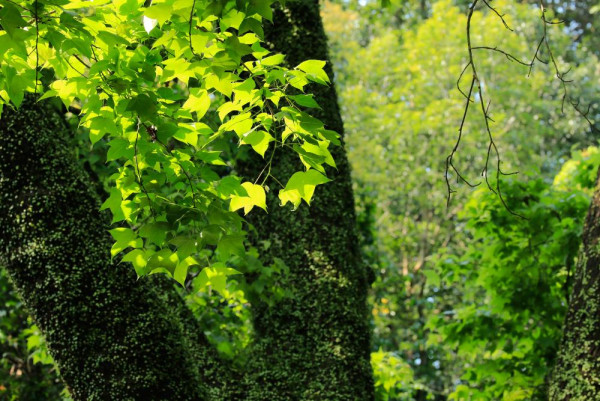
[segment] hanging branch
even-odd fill
[[[485,50],[502,54],[510,61],[516,62],[527,67],[531,67],[531,63],[524,62],[507,52],[496,47],[478,46],[472,46],[471,25],[475,9],[480,0],[475,0],[470,6],[467,18],[466,31],[468,54],[468,62],[458,78],[457,87],[460,92],[466,99],[464,111],[459,128],[459,134],[451,153],[446,160],[445,176],[447,188],[447,205],[449,206],[452,193],[457,192],[452,189],[449,177],[450,168],[457,175],[457,181],[461,180],[472,188],[478,186],[482,183],[472,184],[466,179],[455,166],[453,161],[461,142],[468,113],[475,92],[479,100],[488,139],[488,147],[485,164],[482,173],[487,186],[491,191],[497,194],[505,208],[512,214],[519,217],[525,218],[508,207],[501,190],[501,176],[515,174],[517,173],[506,173],[501,170],[501,157],[489,124],[493,120],[489,114],[490,100],[486,108],[483,90],[473,54],[473,50]],[[490,181],[488,171],[493,153],[496,160],[496,182],[494,186]],[[472,71],[468,93],[464,93],[460,86],[460,82],[468,70]],[[485,0],[481,0],[484,4],[500,18],[506,29],[513,31],[500,13]]]
[[[490,126],[490,121],[494,122],[490,115],[489,111],[491,99],[486,106],[481,82],[473,55],[473,50],[482,50],[502,54],[510,61],[528,67],[528,77],[531,75],[535,62],[538,61],[544,64],[549,64],[553,67],[555,75],[560,82],[563,90],[561,109],[563,114],[566,101],[587,122],[591,130],[600,133],[600,129],[595,125],[590,116],[592,104],[589,104],[585,112],[580,106],[580,101],[572,98],[569,93],[567,84],[573,81],[565,79],[571,69],[561,72],[549,42],[547,25],[560,25],[565,21],[549,21],[546,17],[546,10],[543,0],[539,0],[543,30],[542,37],[538,43],[533,56],[530,62],[526,62],[497,47],[481,46],[472,46],[471,37],[471,24],[475,9],[480,1],[499,18],[508,31],[514,32],[500,12],[490,4],[491,0],[474,0],[469,9],[466,27],[468,54],[468,62],[462,71],[457,81],[457,87],[459,91],[466,99],[464,111],[459,128],[458,136],[454,146],[446,161],[445,176],[447,188],[447,205],[449,206],[452,193],[456,192],[451,185],[448,172],[452,170],[457,176],[457,182],[462,181],[471,187],[476,187],[482,183],[473,184],[466,180],[452,162],[460,145],[464,132],[464,128],[470,105],[473,100],[474,92],[477,95],[484,120],[488,141],[488,147],[485,164],[482,171],[482,175],[489,189],[497,195],[508,212],[516,216],[525,218],[510,209],[505,201],[501,188],[501,177],[516,174],[518,172],[508,173],[501,171],[501,157]],[[494,186],[489,180],[489,164],[495,157],[496,181]],[[465,75],[470,69],[471,75],[469,89],[466,93],[461,87],[460,83]],[[543,60],[540,55],[543,49],[547,52],[549,60]]]
[[[544,62],[547,64],[551,64],[554,70],[556,78],[559,80],[563,89],[563,94],[561,104],[561,113],[564,113],[564,107],[567,100],[571,106],[588,124],[593,132],[600,133],[600,128],[596,127],[595,123],[590,119],[589,114],[591,110],[591,102],[588,106],[587,110],[584,112],[580,107],[580,101],[572,98],[569,93],[567,84],[572,82],[572,80],[568,80],[564,77],[571,71],[571,68],[562,73],[554,56],[549,42],[547,29],[548,25],[554,25],[563,24],[565,21],[549,21],[546,17],[546,10],[543,0],[540,0],[539,3],[543,29],[543,35],[535,55],[534,59],[541,61],[539,57],[539,53],[541,46],[544,46],[548,54],[549,61]]]

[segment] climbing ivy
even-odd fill
[[[273,53],[263,41],[263,23],[272,20],[272,0],[141,0],[93,1],[42,0],[26,1],[0,0],[0,107],[19,107],[27,92],[60,99],[71,112],[79,117],[79,126],[88,132],[91,146],[100,141],[108,142],[107,160],[119,168],[110,178],[110,194],[101,207],[112,211],[112,256],[131,264],[139,276],[159,272],[167,273],[182,285],[193,270],[198,278],[194,282],[224,292],[227,277],[240,273],[226,262],[246,257],[246,225],[237,210],[247,213],[256,208],[266,210],[266,191],[278,190],[282,205],[309,203],[316,186],[327,182],[324,165],[335,166],[329,147],[339,144],[338,135],[305,110],[319,107],[313,96],[303,92],[310,82],[325,85],[330,81],[323,69],[325,61],[308,60],[291,69],[284,67],[285,55]],[[285,147],[295,150],[305,169],[287,177],[273,177],[270,171],[274,153]],[[248,150],[264,158],[265,168],[249,182],[236,175],[234,159]],[[265,183],[270,176],[280,183],[280,189],[271,189]]]

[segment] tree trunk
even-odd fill
[[[339,146],[332,151],[338,168],[327,173],[334,181],[318,187],[310,206],[302,205],[294,212],[288,207],[281,207],[275,191],[270,191],[268,198],[268,213],[250,213],[248,219],[257,229],[257,241],[270,241],[270,246],[264,255],[266,263],[276,257],[282,259],[290,269],[283,286],[293,295],[272,306],[253,305],[256,340],[253,346],[254,355],[248,370],[251,381],[249,400],[289,401],[298,400],[355,400],[366,401],[374,399],[372,371],[370,364],[370,332],[368,324],[366,298],[369,285],[369,271],[362,262],[358,245],[350,168],[344,149]],[[284,53],[288,64],[294,66],[307,59],[328,60],[327,41],[322,24],[317,0],[294,0],[286,2],[286,8],[275,10],[274,25],[265,27],[266,41],[272,45],[273,50]],[[316,115],[330,129],[344,133],[334,86],[325,87],[314,85],[310,87],[323,110]],[[271,173],[280,180],[286,180],[296,171],[303,169],[296,154],[278,148],[275,154]],[[240,168],[247,178],[256,178],[264,166],[265,160],[256,158]],[[272,189],[280,185],[272,179],[268,184]],[[327,71],[332,78],[331,66],[328,62]]]
[[[137,280],[131,267],[110,262],[109,250],[113,241],[107,233],[108,222],[99,211],[99,202],[67,143],[67,126],[51,106],[29,100],[16,112],[6,108],[0,121],[0,265],[5,266],[15,286],[47,340],[49,348],[72,395],[75,400],[198,400],[206,398],[208,391],[204,383],[215,384],[209,377],[219,365],[213,361],[209,350],[200,359],[197,352],[208,343],[200,337],[204,344],[191,344],[182,333],[184,329],[172,306],[166,304],[163,295],[173,298],[165,287],[160,289],[146,280]]]
[[[573,288],[563,331],[563,337],[556,365],[550,382],[549,397],[550,401],[590,401],[600,399],[600,170],[595,191],[586,220],[583,233],[583,248],[575,272]]]

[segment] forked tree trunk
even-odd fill
[[[600,170],[595,191],[585,223],[583,234],[583,246],[575,272],[573,289],[563,331],[563,337],[555,368],[550,382],[549,401],[591,401],[600,400]]]

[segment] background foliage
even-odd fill
[[[465,40],[466,2],[396,2],[383,11],[378,3],[326,2],[322,12],[329,35],[347,135],[347,146],[353,169],[365,258],[378,269],[372,295],[375,349],[409,365],[412,373],[397,380],[396,390],[385,390],[382,399],[406,400],[445,399],[452,393],[455,399],[531,399],[532,393],[540,390],[550,368],[565,310],[565,269],[573,266],[588,198],[570,180],[557,192],[552,182],[574,147],[583,147],[596,142],[586,122],[569,109],[561,114],[561,88],[550,67],[538,61],[528,77],[528,67],[509,61],[500,53],[481,51],[475,54],[491,105],[492,125],[505,171],[521,171],[502,185],[510,207],[532,218],[523,222],[507,212],[495,196],[481,189],[474,193],[463,184],[446,209],[447,194],[443,179],[445,159],[454,145],[465,105],[455,83],[468,59]],[[494,1],[494,6],[504,15],[513,32],[508,31],[496,15],[483,7],[475,12],[472,33],[474,45],[495,46],[529,62],[541,33],[538,8],[509,1]],[[583,45],[572,47],[572,32],[558,26],[551,33],[551,41],[561,66],[571,62],[575,83],[569,88],[578,98],[592,100],[598,99],[598,59]],[[469,180],[477,181],[483,167],[487,144],[483,118],[477,110],[468,115],[466,133],[459,149],[460,167]],[[531,338],[530,318],[542,327],[542,347]],[[546,277],[537,284],[543,299],[530,297],[536,276]],[[515,359],[512,353],[521,340],[529,350]],[[382,373],[379,389],[389,389],[391,373]],[[532,255],[522,243],[542,244],[550,242]],[[513,321],[509,299],[523,316]],[[503,294],[493,293],[497,282],[503,282]],[[515,272],[533,276],[528,282]],[[373,363],[387,363],[379,355]],[[517,344],[503,343],[511,337]]]

